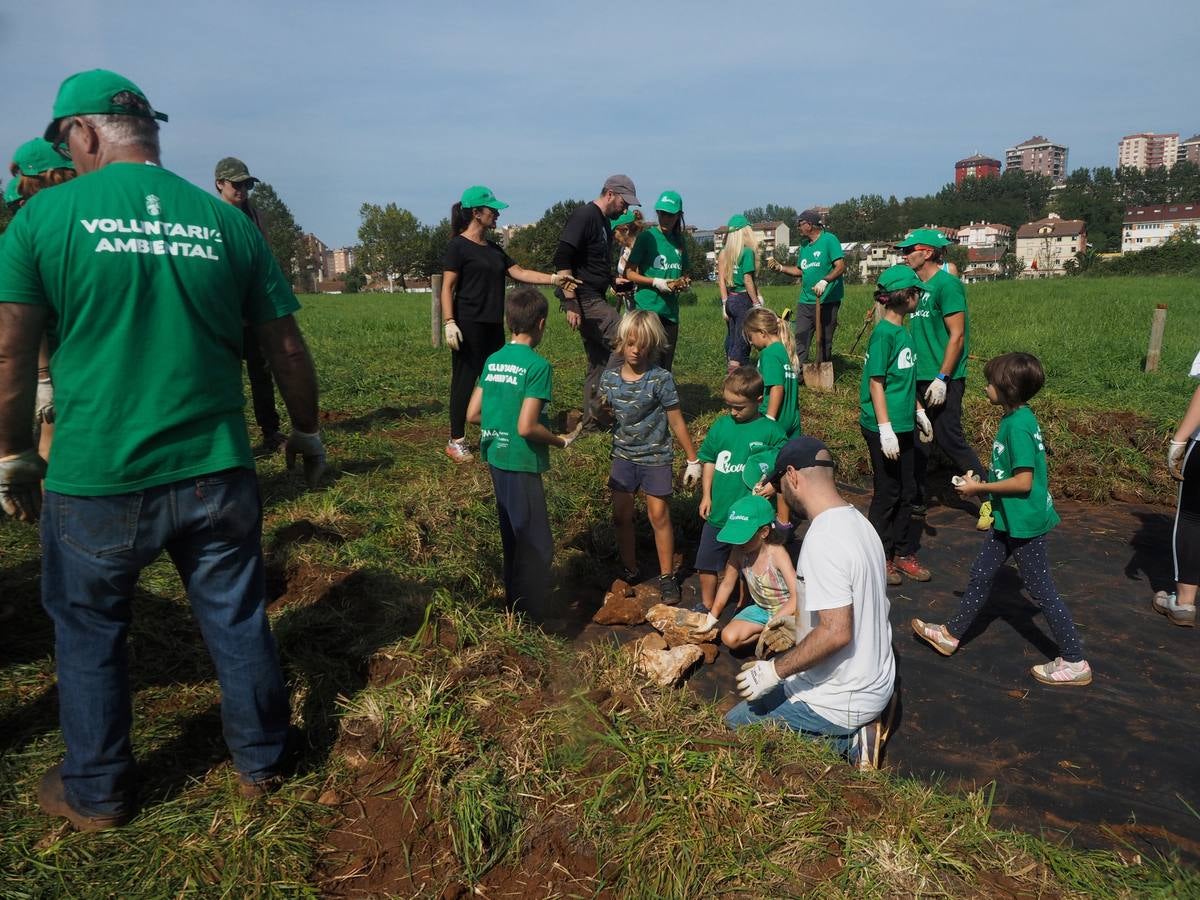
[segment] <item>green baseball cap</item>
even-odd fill
[[[13,154],[13,164],[17,166],[21,174],[32,176],[41,174],[47,171],[58,168],[74,169],[73,162],[67,159],[55,150],[52,144],[43,138],[35,138],[21,145]]]
[[[610,227],[614,229],[621,226],[631,224],[637,219],[633,209],[629,209],[624,213],[616,218],[610,219]]]
[[[461,207],[466,208],[488,207],[498,211],[505,209],[509,205],[498,200],[490,189],[484,186],[476,185],[466,189],[461,196]]]
[[[734,215],[728,220],[727,227],[730,232],[735,231],[750,225],[749,220],[743,215]]]
[[[919,228],[910,232],[902,241],[898,242],[895,247],[904,248],[920,245],[936,248],[941,248],[952,243],[941,231],[931,228]]]
[[[667,190],[661,193],[655,205],[655,210],[671,214],[677,214],[681,212],[683,207],[681,195],[677,192],[672,190]]]
[[[881,290],[889,292],[904,290],[911,287],[923,288],[924,284],[911,267],[905,264],[896,264],[883,271],[877,281],[877,287]]]
[[[774,506],[762,496],[750,495],[738,500],[730,507],[726,524],[722,527],[717,536],[718,541],[728,544],[741,545],[751,540],[760,528],[773,522],[775,515]]]
[[[248,181],[256,182],[260,181],[249,173],[247,165],[239,159],[232,157],[227,157],[220,160],[215,166],[215,179],[219,181],[223,180],[238,184]]]
[[[752,489],[762,482],[764,478],[768,478],[775,468],[779,449],[767,449],[754,454],[749,457],[742,472],[743,481],[746,486]]]
[[[79,115],[122,115],[149,118],[165,122],[169,119],[166,114],[153,109],[145,95],[133,82],[115,72],[101,68],[77,73],[67,78],[60,86],[53,108],[53,118],[43,135],[46,140],[53,142],[58,139],[59,123],[63,118]]]
[[[3,194],[3,202],[7,205],[15,204],[20,202],[22,198],[19,191],[19,177],[14,177],[6,184]]]

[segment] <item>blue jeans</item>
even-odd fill
[[[237,468],[118,496],[80,497],[46,491],[41,527],[43,604],[54,623],[60,718],[66,749],[61,772],[68,803],[79,812],[90,815],[115,815],[130,811],[136,802],[135,764],[130,743],[131,711],[126,639],[132,615],[131,602],[140,572],[166,548],[179,573],[220,681],[223,733],[238,772],[255,782],[275,774],[284,757],[290,706],[265,609],[265,586],[261,539],[261,502],[254,470]]]
[[[730,292],[725,303],[725,312],[729,319],[725,344],[726,360],[735,361],[740,365],[749,364],[751,348],[743,332],[745,318],[754,305],[747,292]]]
[[[526,613],[540,623],[550,615],[547,596],[554,549],[541,474],[503,470],[489,465],[495,493],[503,548],[503,578],[508,606]]]
[[[756,700],[741,702],[726,715],[725,720],[727,726],[734,729],[751,725],[774,722],[811,738],[827,740],[836,752],[844,755],[849,752],[851,740],[857,729],[842,727],[828,721],[813,711],[805,702],[789,700],[782,684]]]

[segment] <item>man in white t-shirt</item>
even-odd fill
[[[739,691],[745,699],[725,717],[730,728],[772,720],[798,731],[828,738],[863,768],[875,768],[886,732],[883,715],[892,696],[895,676],[884,551],[878,535],[865,517],[839,495],[834,479],[834,463],[826,446],[814,437],[804,436],[789,441],[779,452],[774,477],[791,509],[808,517],[811,523],[798,558],[797,571],[805,586],[805,612],[812,629],[795,647],[773,660],[760,661],[737,676]]]

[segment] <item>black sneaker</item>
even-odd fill
[[[631,586],[637,583],[641,579],[640,570],[636,569],[631,569],[623,567],[622,570],[621,579]]]
[[[662,599],[665,604],[673,605],[679,602],[681,598],[680,590],[678,584],[675,579],[674,575],[663,575],[659,577],[658,584]]]
[[[927,515],[927,506],[924,504],[914,504],[911,507],[911,518],[924,520]]]

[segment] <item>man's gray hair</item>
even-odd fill
[[[136,147],[149,152],[156,156],[159,154],[159,127],[156,120],[138,116],[97,114],[80,117],[96,130],[105,144],[114,147]]]

